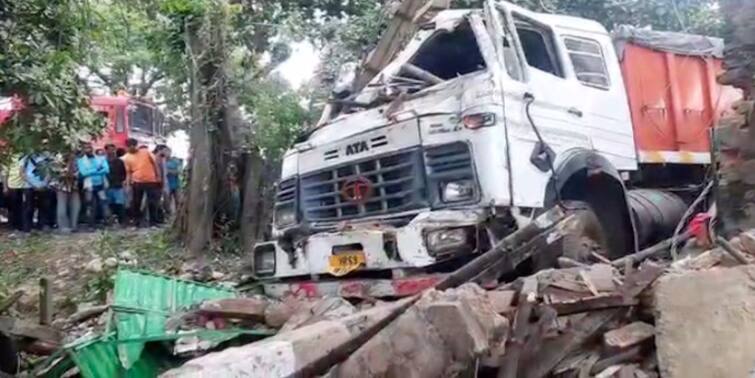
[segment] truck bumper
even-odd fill
[[[310,280],[292,283],[274,283],[264,284],[263,288],[266,295],[276,298],[282,298],[287,296],[306,297],[314,298],[328,296],[335,296],[347,298],[357,298],[361,299],[389,297],[403,297],[413,295],[433,286],[446,276],[445,274],[432,274],[393,279],[350,279],[323,281],[314,281]]]
[[[335,274],[331,262],[331,256],[336,256],[343,251],[357,251],[363,254],[364,261],[359,267],[346,274],[351,274],[359,272],[426,267],[462,253],[471,253],[476,250],[477,226],[487,218],[488,210],[478,208],[469,210],[452,210],[430,211],[418,214],[415,218],[403,227],[386,226],[362,224],[347,226],[342,231],[318,233],[296,242],[286,251],[279,241],[260,243],[254,247],[254,265],[256,275],[260,278],[289,278],[298,276],[329,275],[341,276],[345,274]],[[435,236],[435,242],[428,243],[431,234]],[[444,241],[450,243],[444,248],[438,248]],[[459,238],[462,234],[466,235],[466,240],[460,242]]]

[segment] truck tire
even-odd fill
[[[606,233],[595,212],[588,203],[581,201],[568,200],[562,202],[566,214],[575,217],[575,221],[570,223],[563,236],[560,243],[555,243],[553,248],[533,257],[533,263],[535,270],[551,268],[556,266],[558,257],[567,257],[579,262],[589,262],[595,259],[591,254],[594,252],[608,258],[608,241]]]

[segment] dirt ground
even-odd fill
[[[60,235],[49,233],[34,233],[25,235],[0,228],[0,301],[21,289],[25,293],[11,310],[12,315],[30,316],[38,312],[39,279],[45,275],[52,280],[56,318],[68,316],[81,306],[104,303],[111,288],[113,275],[119,267],[144,270],[169,275],[179,275],[186,260],[181,248],[166,229],[110,229],[94,232]],[[243,260],[241,256],[232,252],[209,251],[207,256],[208,278],[217,281],[239,282],[239,272]]]

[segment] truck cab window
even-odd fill
[[[125,119],[124,106],[116,106],[115,132],[119,133],[123,133],[125,130]]]
[[[586,38],[568,37],[564,37],[564,43],[573,66],[575,74],[580,82],[584,85],[601,89],[609,89],[610,83],[601,46],[598,42]]]
[[[472,30],[468,22],[464,22],[451,31],[440,31],[428,39],[419,49],[409,63],[444,80],[452,79],[458,76],[484,69],[485,63]]]
[[[526,60],[529,66],[559,77],[564,77],[561,67],[558,61],[553,43],[552,33],[545,30],[540,30],[533,25],[517,22],[517,31]]]
[[[153,127],[154,123],[153,114],[153,108],[140,104],[131,104],[129,107],[129,127],[130,131],[138,131],[152,135],[154,131]]]

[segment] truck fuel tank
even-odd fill
[[[687,208],[687,204],[678,196],[672,193],[665,191],[653,189],[638,189],[628,191],[627,197],[632,216],[634,220],[637,233],[637,237],[638,245],[641,247],[657,241],[671,236]]]

